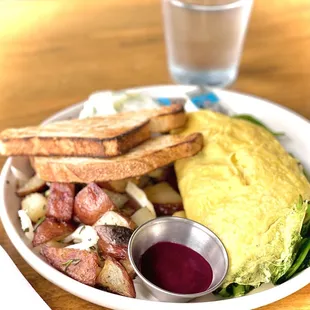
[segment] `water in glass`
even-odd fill
[[[252,0],[227,1],[213,0],[180,1],[172,0],[163,0],[163,10],[167,51],[169,70],[172,77],[177,83],[186,84],[206,85],[222,87],[229,85],[234,81],[237,75],[243,43],[252,4]]]

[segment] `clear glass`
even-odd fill
[[[253,2],[253,0],[241,0],[237,1],[219,0],[189,0],[185,1],[171,0],[162,0],[167,54],[169,70],[172,77],[175,82],[183,84],[190,84],[220,87],[224,87],[230,85],[237,78],[240,59],[247,27]]]

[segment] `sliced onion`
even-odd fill
[[[156,213],[153,205],[148,199],[144,191],[137,186],[133,183],[129,181],[127,184],[126,189],[127,194],[132,197],[142,208],[146,207],[154,217],[156,217]]]
[[[26,184],[26,183],[29,179],[29,178],[25,173],[13,166],[11,166],[11,171],[13,175],[18,182],[19,187],[20,187]]]
[[[117,113],[113,106],[114,102],[113,93],[110,91],[106,91],[104,92],[96,92],[90,95],[88,99],[84,104],[83,108],[80,113],[79,115],[79,119],[83,119],[96,116],[108,115]]]
[[[96,245],[99,239],[97,233],[93,227],[88,225],[81,225],[71,234],[65,238],[62,242],[65,243],[69,243],[73,241],[75,244],[67,246],[67,248],[77,249],[82,250],[89,250],[90,248],[91,247]]]
[[[24,231],[26,238],[30,240],[32,243],[32,241],[34,237],[34,228],[32,224],[32,222],[30,218],[26,212],[27,211],[21,210],[20,211],[19,209],[18,214],[20,218],[22,229]]]

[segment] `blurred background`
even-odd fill
[[[160,4],[160,0],[133,0],[129,2],[121,0],[87,1],[74,0],[70,1],[0,1],[0,119],[6,117],[6,126],[25,125],[30,123],[24,115],[26,109],[31,117],[31,123],[37,123],[60,108],[81,101],[94,91],[101,89],[117,89],[142,85],[172,83],[167,70]],[[264,97],[287,106],[294,106],[295,110],[310,118],[310,82],[310,7],[309,0],[257,0],[254,4],[242,58],[239,78],[230,88]],[[33,99],[39,104],[33,105]]]

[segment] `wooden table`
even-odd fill
[[[39,123],[43,119],[60,109],[84,99],[92,92],[101,89],[117,89],[142,85],[171,83],[166,66],[159,0],[131,0],[75,1],[0,1],[0,129],[12,126],[21,126]],[[267,98],[290,108],[310,119],[310,4],[308,0],[258,0],[255,4],[244,50],[239,78],[232,88],[241,91]],[[96,306],[71,295],[51,284],[30,268],[13,247],[0,224],[0,241],[26,278],[52,309],[101,309]],[[287,309],[310,309],[310,285],[285,299],[260,309],[269,310]],[[1,159],[0,166],[5,161]]]

